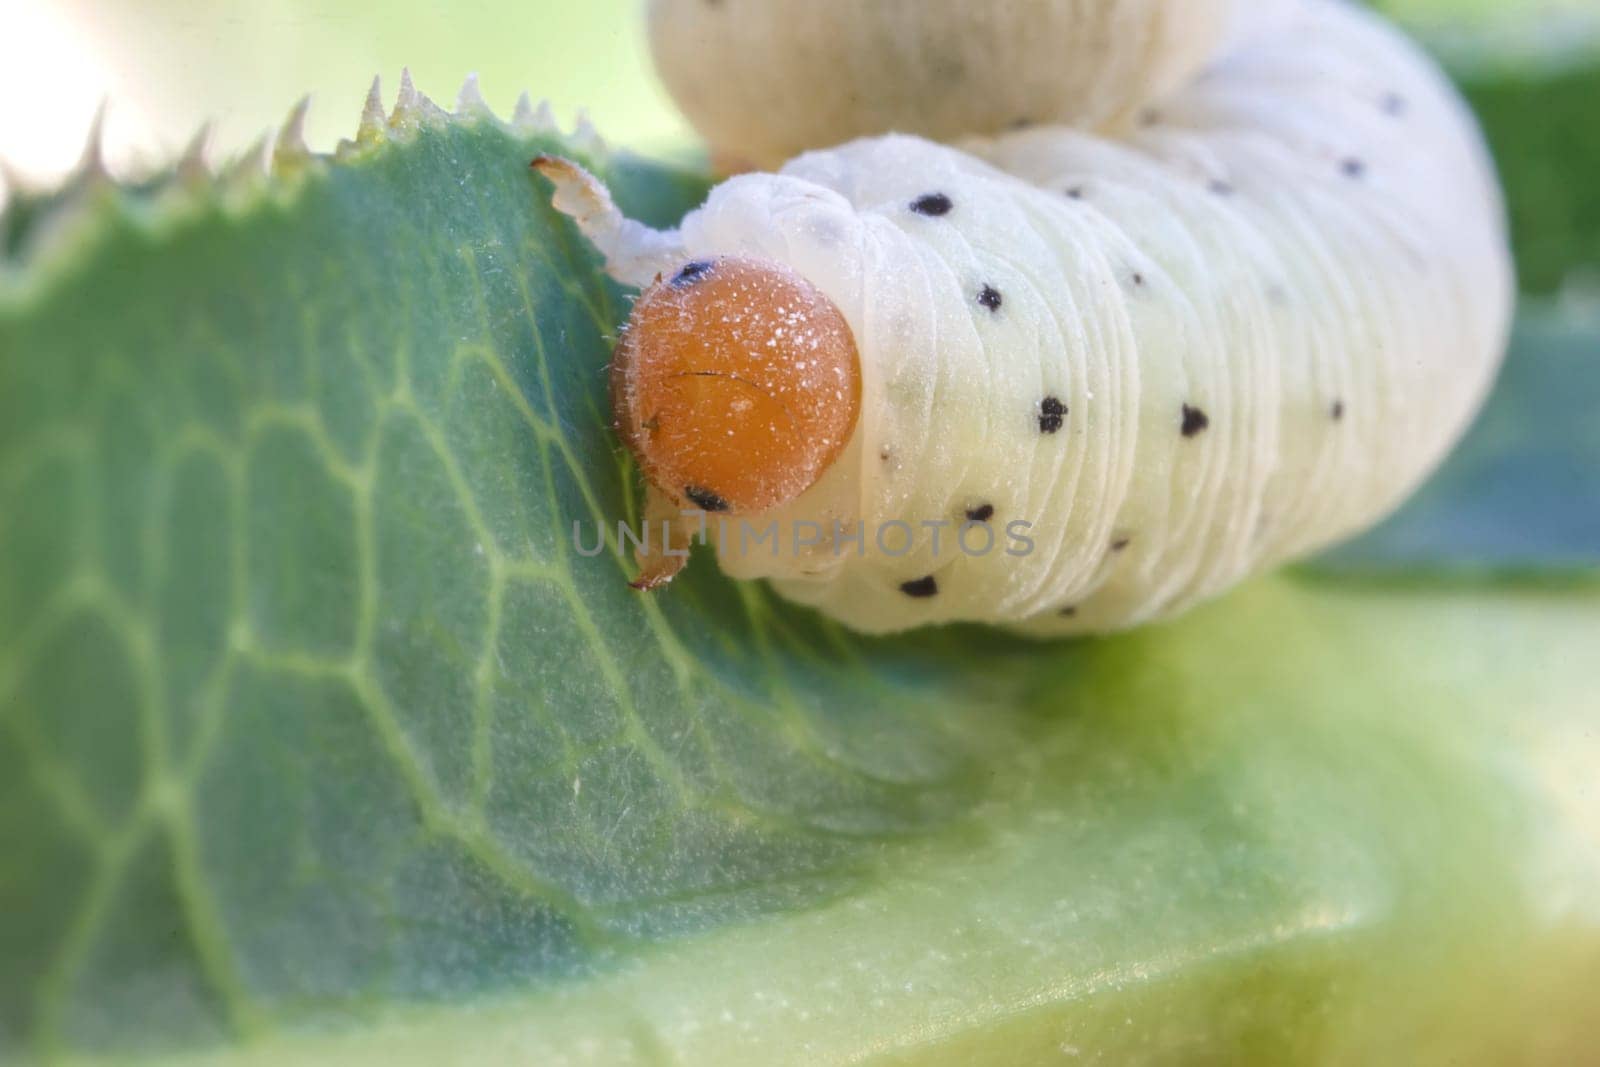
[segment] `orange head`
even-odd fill
[[[744,257],[715,257],[687,263],[671,276],[659,279],[638,299],[614,357],[611,374],[612,399],[619,431],[652,484],[687,509],[754,514],[790,501],[814,484],[844,447],[856,423],[860,404],[859,359],[851,330],[834,302],[797,274],[779,263]]]

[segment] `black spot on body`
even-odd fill
[[[706,277],[713,270],[713,263],[709,260],[697,260],[684,265],[671,279],[669,283],[673,288],[688,288]]]
[[[1110,548],[1112,552],[1123,552],[1131,543],[1132,537],[1124,535],[1115,537],[1110,544]]]
[[[1360,179],[1366,175],[1366,164],[1360,159],[1352,157],[1341,160],[1340,169],[1344,176],[1353,180]]]
[[[1058,614],[1060,617],[1069,618],[1076,617],[1078,608],[1075,606],[1068,606],[1059,609]]]
[[[1209,192],[1215,195],[1223,197],[1232,196],[1235,191],[1234,186],[1228,182],[1220,179],[1210,181],[1207,187]]]
[[[1080,200],[1084,197],[1084,189],[1080,186],[1073,186],[1065,190],[1065,195],[1071,199]]]
[[[913,598],[929,598],[938,594],[938,587],[936,578],[931,575],[902,583],[899,588],[906,595]]]
[[[1064,403],[1054,396],[1047,396],[1039,404],[1038,423],[1040,432],[1046,434],[1055,434],[1061,429],[1068,413],[1068,408]]]
[[[727,512],[730,508],[729,503],[714,492],[700,487],[691,485],[686,487],[684,491],[685,496],[698,507],[708,512]]]
[[[1344,417],[1345,411],[1345,406],[1343,400],[1335,400],[1330,407],[1329,412],[1331,419],[1335,421],[1340,421]]]
[[[1140,272],[1134,271],[1129,278],[1133,286],[1138,287],[1142,287],[1145,283],[1145,276]]]
[[[990,285],[984,285],[977,298],[977,302],[983,307],[992,312],[997,312],[1003,304],[1002,294]]]
[[[985,503],[976,507],[967,509],[965,513],[967,519],[972,522],[985,523],[992,519],[996,510],[992,504]]]
[[[1182,408],[1182,417],[1181,432],[1184,437],[1191,438],[1206,430],[1209,426],[1209,418],[1202,409],[1186,404]]]
[[[942,193],[935,192],[922,195],[911,203],[910,210],[917,214],[932,217],[939,217],[948,214],[953,208],[953,204],[949,197]]]
[[[1152,108],[1147,108],[1142,111],[1139,118],[1140,125],[1144,127],[1151,127],[1160,123],[1162,119],[1162,115],[1159,110]]]

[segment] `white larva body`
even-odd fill
[[[1068,124],[1107,131],[1127,126],[1146,102],[1180,87],[1216,55],[1266,29],[1297,0],[814,0],[752,3],[747,0],[650,0],[650,38],[658,68],[676,100],[720,157],[752,167],[773,168],[802,151],[893,130],[941,141],[1006,132],[1020,124]]]
[[[725,182],[672,234],[653,233],[591,212],[584,221],[620,277],[641,285],[675,261],[721,254],[762,256],[790,265],[838,303],[861,353],[862,413],[853,441],[820,482],[790,504],[749,522],[790,532],[809,522],[864,538],[777,550],[729,537],[718,548],[723,569],[740,578],[770,578],[780,592],[864,631],[885,632],[942,621],[982,621],[1056,635],[1123,628],[1179,611],[1249,576],[1367,527],[1402,501],[1449,450],[1488,391],[1503,351],[1513,287],[1497,186],[1471,118],[1442,77],[1406,41],[1368,14],[1329,0],[1303,0],[1272,30],[1254,36],[1160,106],[1159,118],[1119,142],[1062,127],[1032,129],[951,147],[903,135],[869,139],[799,157],[776,174],[746,174]],[[995,535],[990,552],[978,527],[954,543],[970,512]],[[1024,522],[1031,551],[1014,541],[1006,529]],[[916,533],[907,552],[899,523]]]

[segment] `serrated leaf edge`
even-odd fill
[[[313,152],[303,134],[312,98],[301,97],[275,130],[266,131],[244,151],[217,167],[206,160],[213,124],[203,122],[181,153],[146,176],[117,179],[104,162],[103,137],[106,103],[97,110],[82,156],[70,173],[53,189],[29,188],[3,166],[12,196],[7,213],[26,203],[51,200],[10,255],[0,253],[0,310],[24,303],[92,245],[108,219],[119,210],[154,230],[202,209],[219,205],[230,212],[246,212],[266,198],[292,196],[305,176],[366,158],[390,145],[408,144],[423,130],[490,122],[517,138],[543,134],[565,136],[575,151],[598,158],[611,152],[587,114],[580,110],[569,133],[561,128],[547,99],[534,106],[527,92],[521,93],[509,118],[499,117],[483,98],[476,73],[467,75],[451,111],[441,107],[417,88],[408,68],[402,70],[393,108],[385,111],[381,78],[375,77],[366,97],[353,139],[342,139],[331,153]]]

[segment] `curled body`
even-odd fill
[[[878,0],[807,0],[803,3],[650,0],[650,40],[657,66],[677,101],[720,158],[747,167],[773,168],[805,150],[895,130],[946,142],[968,136],[1001,134],[1022,125],[1068,125],[1113,132],[1136,123],[1141,106],[1182,86],[1213,58],[1273,26],[1297,0]]]
[[[770,579],[779,592],[866,632],[886,632],[938,622],[981,621],[1045,635],[1117,630],[1178,612],[1250,576],[1366,528],[1400,503],[1449,451],[1487,394],[1503,351],[1513,289],[1497,183],[1471,117],[1442,76],[1410,43],[1374,16],[1332,0],[1278,4],[1253,32],[1218,33],[1223,52],[1117,138],[1069,125],[1036,126],[950,145],[903,134],[872,137],[801,155],[776,171],[728,179],[673,233],[646,231],[621,219],[594,181],[571,167],[546,167],[559,186],[557,204],[579,218],[619,279],[645,287],[689,263],[771,262],[815,287],[843,316],[859,357],[859,415],[844,444],[804,490],[741,519],[780,530],[779,551],[723,536],[718,560],[734,577]],[[681,486],[653,489],[682,504]]]

